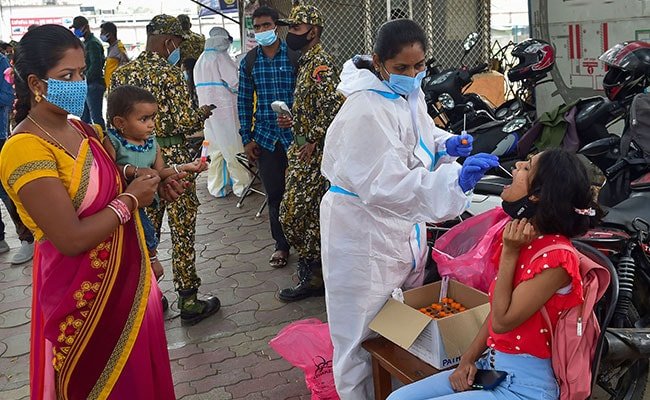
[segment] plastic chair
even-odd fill
[[[264,191],[252,187],[257,180],[261,180],[258,173],[257,169],[254,164],[250,163],[244,152],[236,154],[236,159],[253,177],[250,182],[245,188],[243,193],[241,197],[236,205],[237,208],[241,208],[246,197],[253,192],[264,196],[264,200],[257,213],[256,212],[256,217],[260,217],[263,211],[267,204],[268,200]]]

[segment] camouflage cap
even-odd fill
[[[309,5],[298,5],[293,8],[288,18],[278,20],[277,24],[279,25],[286,26],[303,24],[307,24],[317,26],[324,26],[324,21],[321,13],[315,6]]]
[[[187,33],[183,31],[180,23],[176,17],[164,14],[160,14],[155,16],[146,27],[147,35],[172,35],[181,37],[184,39],[188,39]]]

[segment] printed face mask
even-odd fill
[[[422,81],[426,75],[426,70],[419,73],[414,77],[404,75],[396,74],[389,73],[385,67],[383,67],[386,72],[389,76],[389,80],[385,82],[388,87],[396,93],[404,96],[408,96],[416,91],[420,88]]]
[[[277,38],[277,35],[276,30],[270,30],[262,32],[256,33],[255,34],[255,39],[257,43],[261,46],[266,47],[264,46],[269,46],[276,42]]]
[[[536,203],[529,199],[528,194],[520,199],[512,202],[506,201],[502,201],[502,207],[505,212],[514,219],[524,219],[522,218],[530,219],[534,217],[536,212]]]
[[[73,115],[81,117],[83,113],[87,94],[87,80],[73,81],[63,81],[50,78],[47,80],[42,80],[48,84],[47,91],[47,95],[44,97],[46,101]]]

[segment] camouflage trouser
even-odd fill
[[[199,203],[196,193],[195,184],[193,180],[186,190],[174,203],[168,203],[161,199],[156,207],[150,207],[146,209],[147,214],[152,221],[159,236],[165,210],[167,210],[173,248],[172,255],[172,267],[175,289],[180,290],[199,288],[201,281],[196,273],[195,260],[195,236],[196,220]],[[183,144],[160,148],[164,161],[168,165],[185,163],[191,161],[187,148]]]
[[[327,189],[326,181],[320,171],[322,155],[322,147],[318,144],[308,164],[299,160],[299,147],[293,143],[288,150],[288,166],[286,180],[286,189],[280,207],[280,221],[287,240],[292,247],[296,249],[300,258],[307,260],[320,260],[320,235],[319,210],[321,200]]]

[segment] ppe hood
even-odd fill
[[[345,62],[341,76],[341,81],[336,89],[346,97],[348,97],[356,92],[368,90],[375,90],[392,93],[392,91],[370,70],[363,68],[357,68],[352,59]]]

